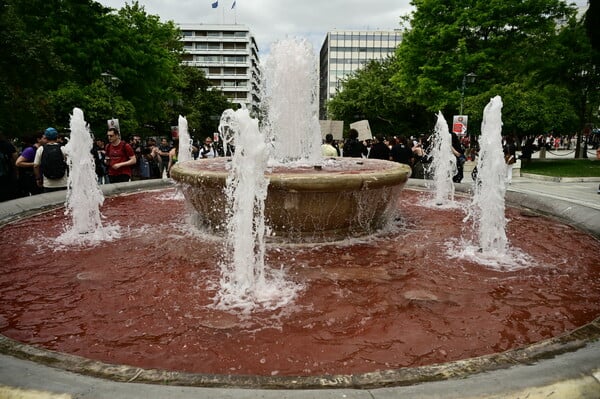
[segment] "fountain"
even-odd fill
[[[4,296],[0,308],[0,345],[4,352],[73,371],[119,380],[187,385],[276,388],[371,387],[414,384],[508,367],[520,361],[535,362],[563,350],[571,350],[600,336],[597,319],[600,296],[600,272],[596,257],[600,243],[579,230],[517,207],[506,208],[506,236],[521,238],[515,245],[536,259],[528,268],[501,270],[484,266],[472,258],[455,261],[446,254],[448,238],[463,235],[463,216],[454,209],[421,206],[431,193],[414,188],[398,193],[406,181],[406,170],[382,161],[325,159],[315,168],[315,159],[295,159],[296,166],[266,161],[267,174],[248,173],[262,189],[269,180],[263,214],[270,229],[255,228],[256,201],[265,195],[261,190],[242,200],[240,183],[227,191],[227,184],[232,169],[265,169],[264,150],[271,142],[259,140],[254,166],[235,159],[183,161],[173,170],[210,235],[182,223],[188,219],[183,199],[171,187],[106,198],[102,214],[120,224],[121,239],[87,246],[55,247],[65,219],[62,209],[36,209],[44,213],[1,225],[0,284]],[[232,313],[229,292],[261,294],[261,285],[247,289],[265,276],[261,271],[251,273],[260,277],[230,281],[222,275],[224,249],[233,257],[252,257],[256,266],[256,240],[223,243],[228,220],[223,206],[228,196],[235,196],[252,223],[238,226],[242,235],[254,237],[265,230],[268,241],[257,246],[273,271],[281,270],[294,287],[303,287],[286,306],[269,306],[274,302],[267,296],[266,305],[246,310],[234,301]],[[240,112],[243,133],[256,134],[257,124]],[[536,202],[520,197],[518,205],[535,207]],[[122,185],[134,189],[153,182],[133,182]],[[227,284],[234,287],[219,298],[219,292]],[[574,248],[578,247],[577,262],[570,262]],[[235,260],[228,267],[237,268]]]
[[[266,239],[282,242],[323,242],[368,235],[380,229],[393,218],[394,202],[409,176],[410,168],[401,164],[378,160],[338,158],[323,160],[320,154],[321,135],[317,118],[316,83],[316,61],[308,41],[291,39],[278,42],[272,48],[267,67],[264,75],[267,119],[262,130],[262,137],[258,136],[248,146],[268,144],[268,167],[266,171],[268,182],[264,213],[270,232]],[[228,158],[212,159],[178,163],[171,172],[172,177],[183,184],[184,194],[197,210],[204,227],[214,234],[225,234],[226,229],[223,220],[223,204],[227,203],[225,184],[228,178]]]

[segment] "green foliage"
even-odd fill
[[[196,68],[187,66],[180,66],[180,73],[183,78],[182,84],[179,88],[181,104],[173,107],[173,115],[181,115],[186,116],[191,134],[197,139],[201,139],[207,136],[211,136],[216,130],[218,126],[220,116],[225,109],[232,108],[232,104],[224,97],[220,91],[212,88],[209,80],[205,77],[203,72]]]
[[[579,130],[585,122],[593,121],[600,102],[600,68],[598,64],[598,53],[591,47],[586,33],[594,29],[588,24],[587,32],[582,22],[574,19],[575,9],[560,0],[412,0],[416,8],[394,58],[381,64],[371,63],[348,78],[343,84],[342,90],[329,104],[329,111],[332,117],[349,122],[358,115],[365,117],[372,123],[382,117],[389,122],[392,130],[417,129],[433,125],[436,112],[441,111],[449,121],[459,110],[464,89],[464,112],[470,116],[470,133],[478,134],[484,107],[496,94],[503,97],[504,133],[519,135],[538,134],[551,131],[570,134]],[[476,82],[463,85],[463,78],[472,71],[477,75]]]
[[[412,2],[417,8],[412,20],[412,29],[406,32],[397,52],[398,69],[392,80],[408,101],[423,105],[432,112],[440,111],[449,115],[457,113],[460,102],[463,76],[471,72],[478,74],[477,82],[465,88],[465,97],[478,92],[486,92],[495,85],[506,85],[523,81],[544,57],[544,50],[554,39],[557,19],[565,18],[570,12],[565,3],[559,0],[452,0],[446,1],[416,0]],[[481,113],[481,109],[475,110],[466,108],[467,113]]]
[[[69,126],[69,117],[74,107],[81,108],[94,131],[104,133],[107,119],[117,117],[124,135],[133,134],[147,125],[155,128],[146,134],[166,134],[177,117],[172,103],[182,107],[190,114],[196,113],[199,128],[209,130],[206,116],[222,111],[229,105],[219,92],[209,90],[208,81],[203,77],[195,83],[185,81],[191,76],[180,65],[182,48],[179,31],[172,21],[161,22],[158,16],[148,15],[137,0],[116,12],[91,0],[5,0],[0,8],[0,113],[0,128],[10,136],[18,137],[52,125],[60,129]],[[107,71],[120,79],[121,83],[118,87],[107,87],[102,81],[100,74]]]
[[[404,100],[389,80],[393,74],[395,61],[393,57],[383,61],[371,61],[363,68],[346,78],[343,83],[343,90],[338,92],[334,98],[328,103],[328,111],[331,118],[337,120],[343,120],[348,124],[357,120],[368,119],[373,133],[389,136],[416,130],[420,122],[414,110],[408,108]]]

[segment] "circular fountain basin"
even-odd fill
[[[0,283],[4,293],[0,315],[0,352],[68,370],[118,380],[186,385],[277,388],[376,387],[432,381],[533,362],[582,347],[600,337],[597,303],[600,295],[596,254],[600,243],[592,237],[532,212],[508,208],[510,240],[537,259],[533,267],[514,271],[491,270],[469,261],[450,260],[443,254],[447,237],[460,237],[462,214],[454,210],[435,210],[421,206],[421,194],[408,189],[398,204],[402,217],[397,229],[365,239],[307,247],[270,245],[268,264],[285,266],[291,278],[307,285],[293,308],[276,312],[259,312],[250,319],[212,308],[221,245],[218,239],[180,228],[186,217],[181,196],[170,190],[107,198],[103,214],[123,227],[123,235],[119,240],[92,247],[57,247],[54,240],[64,226],[65,217],[62,209],[53,209],[41,217],[24,218],[2,227],[4,251],[0,251],[0,263],[4,268]],[[555,236],[565,237],[557,242],[550,241]]]
[[[386,224],[393,216],[400,191],[410,176],[411,170],[407,165],[387,161],[350,158],[331,158],[324,161],[322,165],[278,166],[271,168],[266,175],[269,180],[268,193],[265,203],[265,216],[271,232],[270,241],[301,242],[325,242],[371,234]],[[170,177],[183,184],[183,191],[187,199],[199,213],[201,223],[215,234],[225,234],[224,218],[227,201],[225,187],[228,174],[228,158],[217,158],[178,163],[172,169]]]

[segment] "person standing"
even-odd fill
[[[0,201],[5,201],[17,198],[18,194],[18,190],[17,173],[15,163],[18,157],[17,150],[11,142],[5,138],[0,130]]]
[[[132,148],[136,157],[136,164],[132,168],[132,180],[140,180],[142,177],[142,148],[141,137],[138,135],[133,135],[129,141],[129,144]]]
[[[337,149],[333,146],[333,135],[329,133],[330,134],[326,134],[325,141],[325,142],[321,147],[321,151],[323,156],[326,157],[335,157],[339,156]]]
[[[66,189],[68,184],[68,177],[66,160],[66,152],[65,147],[58,142],[58,133],[55,128],[49,127],[44,131],[44,135],[46,143],[38,148],[35,155],[33,166],[38,186],[42,188],[44,192],[52,192]]]
[[[512,137],[508,136],[506,139],[506,143],[503,149],[506,166],[506,182],[509,186],[512,182],[512,178],[514,165],[516,162],[516,147],[514,141]]]
[[[413,147],[409,146],[407,138],[404,136],[398,136],[395,144],[392,148],[390,152],[391,159],[396,162],[408,165],[412,168],[413,164],[413,153],[412,148]]]
[[[201,158],[214,158],[218,156],[218,154],[216,150],[213,145],[213,141],[211,137],[206,137],[202,146],[199,150],[199,154]]]
[[[178,149],[179,145],[178,139],[175,139],[173,143],[173,148],[170,150],[169,155],[169,159],[168,164],[167,173],[170,177],[170,172],[172,167],[178,162]]]
[[[389,146],[386,144],[384,136],[380,135],[375,136],[376,142],[373,144],[369,153],[369,158],[374,159],[387,160],[391,160],[391,152]]]
[[[105,148],[106,146],[104,140],[100,138],[96,138],[91,151],[95,162],[95,171],[99,184],[105,184],[109,183],[107,173],[107,169]]]
[[[18,169],[19,179],[19,194],[21,197],[35,195],[41,193],[42,189],[37,185],[36,178],[34,171],[34,162],[37,149],[44,144],[43,134],[41,133],[37,136],[32,136],[24,138],[24,149],[17,159],[15,164]]]
[[[108,167],[108,175],[110,183],[127,182],[131,180],[132,168],[137,162],[135,154],[132,148],[129,144],[122,140],[119,132],[117,128],[112,127],[107,130],[107,136],[109,144],[107,144],[105,150]]]
[[[348,138],[344,144],[343,151],[343,157],[351,157],[360,158],[368,156],[368,150],[366,146],[358,139],[360,133],[355,129],[350,129],[348,132]]]
[[[466,158],[464,154],[464,150],[459,138],[455,132],[451,132],[452,139],[452,154],[456,157],[456,161],[457,173],[453,177],[453,182],[460,183],[464,177],[464,163],[466,162]]]
[[[166,138],[162,138],[159,146],[158,147],[158,153],[160,161],[160,173],[161,179],[166,169],[168,169],[169,159],[169,154],[172,148],[169,144]],[[167,173],[167,177],[169,177],[168,172]]]

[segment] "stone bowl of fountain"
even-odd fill
[[[267,197],[265,201],[265,215],[270,231],[269,240],[276,242],[317,242],[332,241],[371,234],[381,228],[393,218],[399,193],[412,172],[408,165],[381,160],[348,158],[329,158],[320,165],[281,165],[270,168],[266,175],[269,180]],[[225,234],[224,220],[227,201],[225,189],[228,172],[228,158],[216,158],[176,163],[171,172],[171,177],[182,184],[185,197],[197,210],[201,224],[214,234]]]

